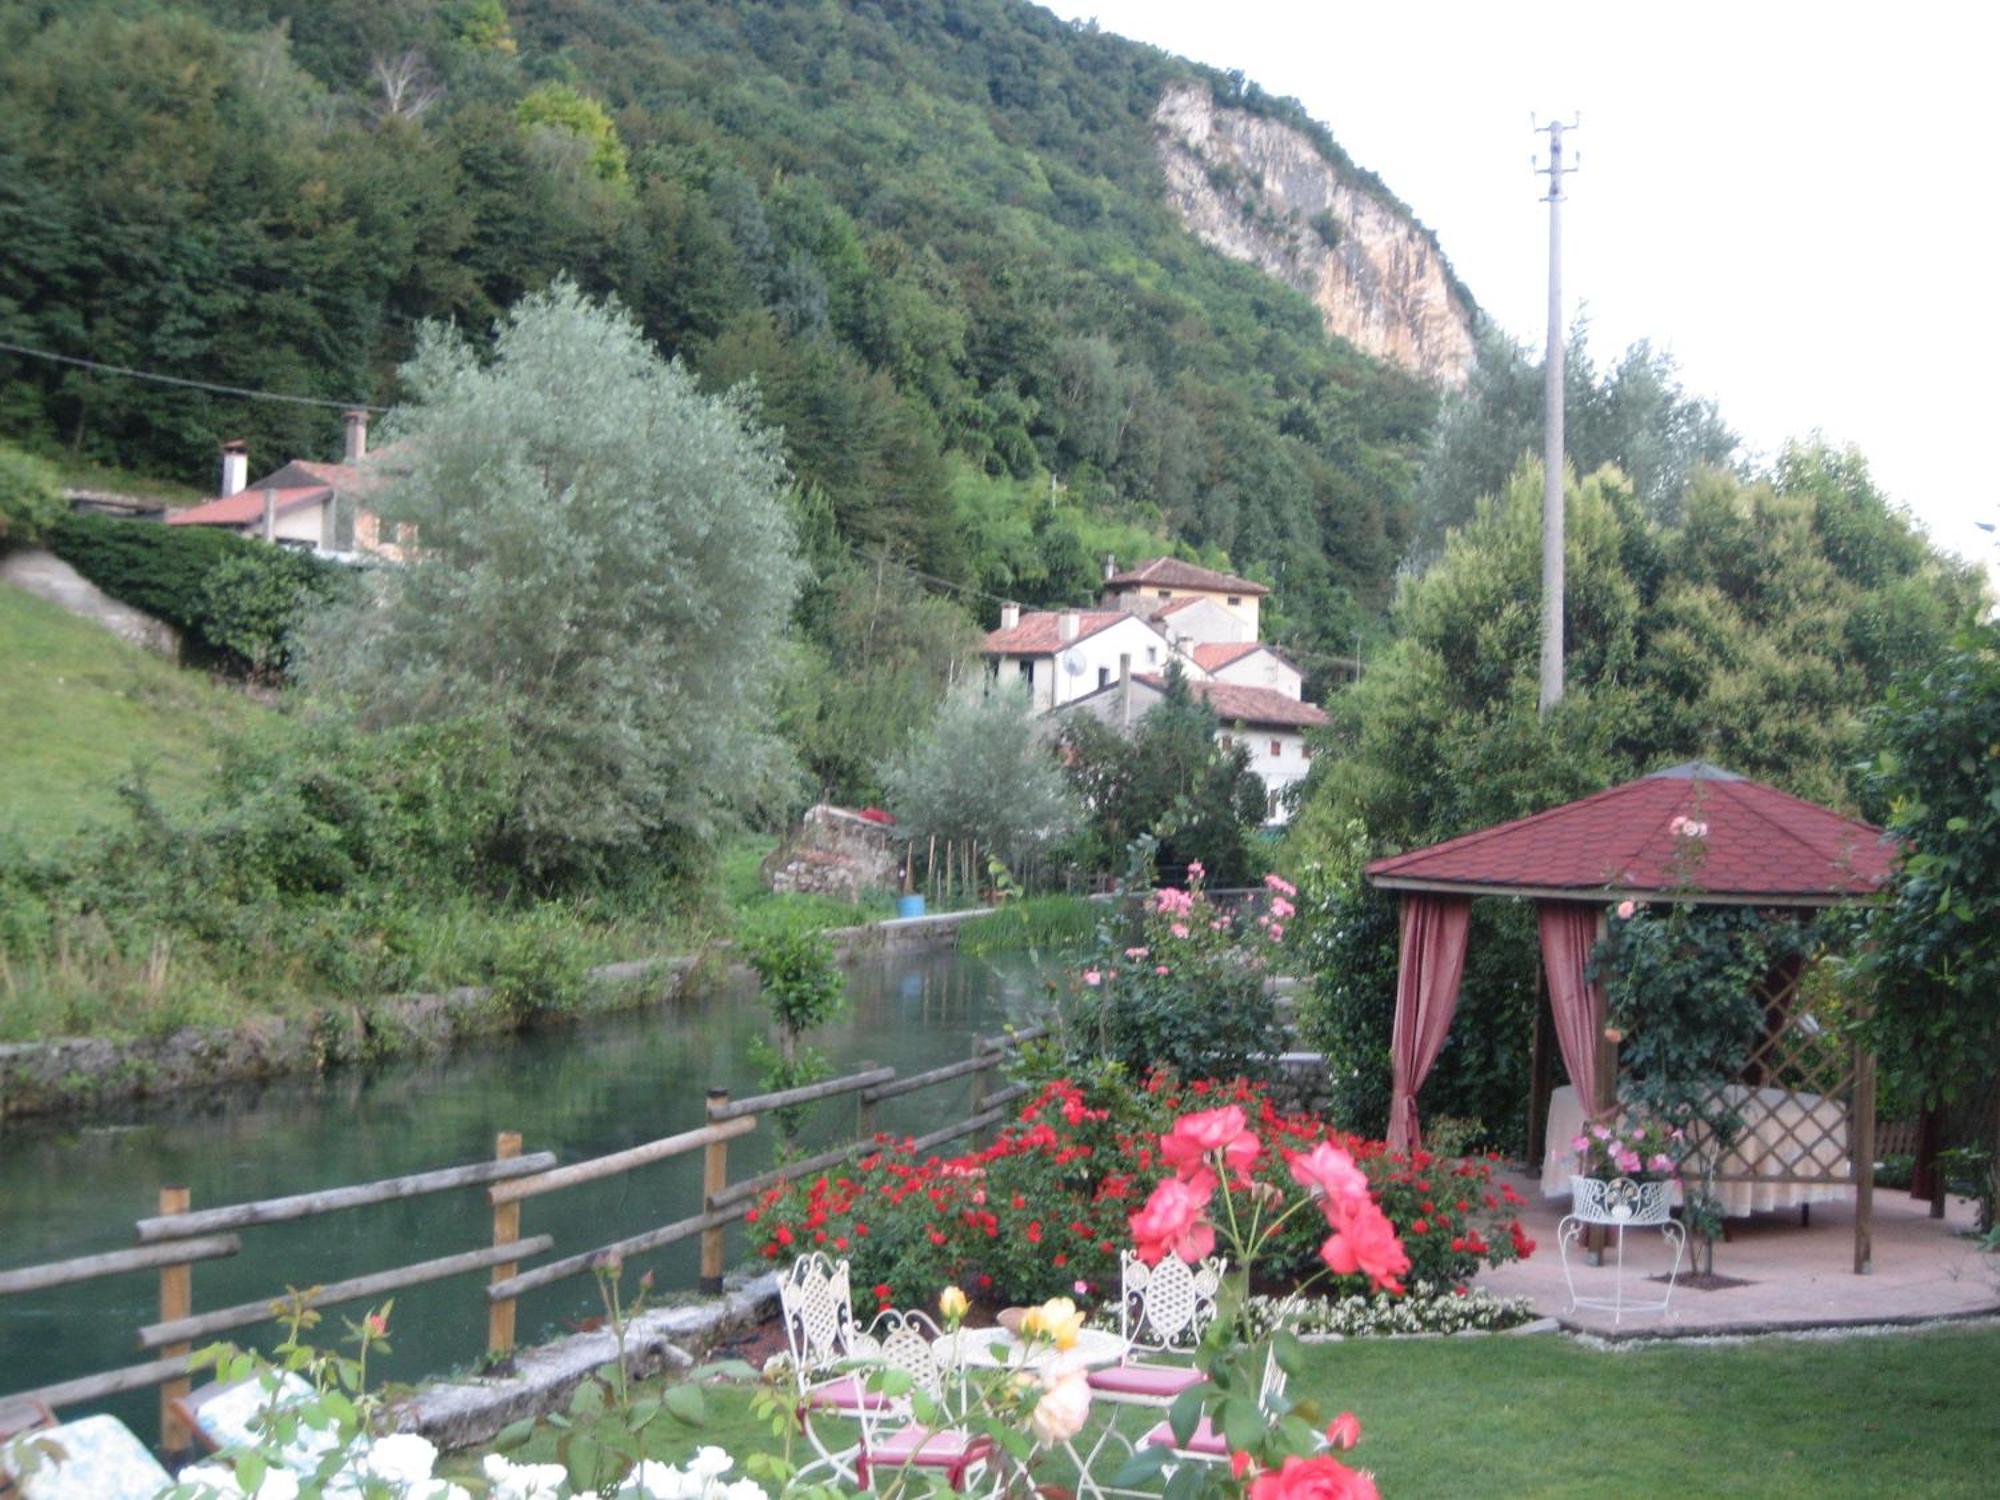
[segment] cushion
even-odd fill
[[[1189,1453],[1218,1457],[1228,1456],[1228,1445],[1223,1436],[1215,1431],[1207,1416],[1202,1416],[1187,1445],[1176,1443],[1170,1424],[1164,1420],[1149,1430],[1141,1440],[1141,1446],[1170,1448]]]
[[[1089,1384],[1094,1392],[1113,1397],[1124,1396],[1150,1400],[1169,1401],[1189,1387],[1203,1382],[1206,1377],[1197,1369],[1181,1366],[1130,1364],[1097,1369],[1089,1374]]]
[[[852,1375],[839,1377],[809,1391],[805,1399],[808,1406],[817,1409],[852,1412],[888,1410],[894,1398],[869,1390],[861,1379]]]
[[[932,1430],[912,1423],[867,1446],[858,1459],[857,1474],[862,1484],[868,1487],[870,1467],[893,1468],[911,1467],[947,1470],[949,1481],[956,1487],[971,1466],[988,1458],[994,1449],[991,1438],[974,1436],[961,1430]]]
[[[0,1449],[0,1474],[12,1480],[22,1500],[148,1500],[173,1484],[173,1478],[124,1424],[109,1415],[95,1415],[22,1437]]]

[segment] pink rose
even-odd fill
[[[1616,909],[1617,916],[1622,920],[1629,920],[1634,916],[1636,909],[1636,902],[1629,898],[1619,903]]]
[[[1187,873],[1190,880],[1200,880],[1205,874],[1205,866],[1198,860],[1192,860],[1187,867]]]
[[[1144,946],[1127,947],[1123,955],[1129,959],[1139,959],[1149,956],[1149,950]]]
[[[1207,1167],[1212,1153],[1221,1153],[1226,1169],[1239,1181],[1244,1181],[1261,1151],[1261,1143],[1256,1135],[1248,1130],[1245,1114],[1240,1106],[1232,1105],[1182,1116],[1161,1140],[1161,1158],[1184,1177]]]
[[[1371,1475],[1351,1469],[1330,1456],[1321,1455],[1310,1458],[1287,1456],[1279,1470],[1263,1472],[1250,1482],[1247,1500],[1381,1500]]]
[[[1281,923],[1273,922],[1268,929],[1269,935],[1273,940],[1279,940],[1283,938],[1285,929]]]
[[[1338,1275],[1366,1274],[1376,1288],[1401,1293],[1400,1277],[1410,1269],[1411,1262],[1391,1223],[1372,1202],[1350,1205],[1335,1233],[1321,1245],[1321,1258]]]
[[[1361,1440],[1361,1423],[1352,1411],[1342,1411],[1326,1428],[1327,1441],[1332,1447],[1342,1450],[1352,1450]]]
[[[1097,987],[1102,983],[1102,975],[1097,969],[1083,970],[1082,978],[1086,986]]]
[[[1158,976],[1164,976],[1168,975],[1170,971],[1169,966],[1163,964],[1155,966],[1155,974]]]
[[[1214,1229],[1203,1216],[1213,1188],[1198,1188],[1176,1177],[1159,1181],[1142,1209],[1128,1218],[1138,1257],[1150,1267],[1170,1253],[1192,1264],[1213,1253],[1215,1239]]]
[[[1337,1206],[1368,1197],[1367,1176],[1355,1164],[1350,1154],[1322,1140],[1311,1152],[1291,1156],[1287,1164],[1295,1181]]]
[[[1185,923],[1176,922],[1171,925],[1170,932],[1177,939],[1186,939],[1189,935],[1189,930]]]

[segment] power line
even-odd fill
[[[140,370],[51,352],[0,340],[0,350],[103,373],[249,399],[275,401],[341,410],[387,411],[386,407],[355,401],[346,401],[243,388]]]

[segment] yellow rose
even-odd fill
[[[1085,1318],[1070,1298],[1052,1298],[1037,1308],[1031,1309],[1023,1321],[1023,1334],[1050,1338],[1058,1351],[1066,1351],[1076,1346]]]
[[[941,1294],[938,1305],[941,1314],[948,1322],[955,1323],[961,1321],[965,1316],[969,1307],[969,1302],[965,1293],[956,1286],[947,1286]]]

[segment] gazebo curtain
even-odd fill
[[[1587,967],[1597,940],[1600,905],[1586,903],[1545,901],[1538,903],[1540,944],[1557,1038],[1565,1066],[1587,1118],[1595,1113],[1598,1104],[1600,1044],[1605,1022],[1605,1001],[1601,987],[1586,980]]]
[[[1400,962],[1392,1043],[1392,1099],[1387,1141],[1390,1150],[1412,1150],[1420,1141],[1415,1097],[1439,1053],[1455,1012],[1467,945],[1470,905],[1469,898],[1409,893],[1402,900]]]

